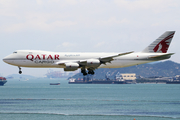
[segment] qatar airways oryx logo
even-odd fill
[[[153,50],[154,52],[158,52],[161,51],[162,53],[166,53],[170,44],[170,39],[172,39],[172,38],[174,34],[174,33],[170,35],[165,38],[158,43]]]
[[[54,60],[60,60],[59,57],[59,55],[55,54],[57,55],[49,55],[43,54],[39,55],[39,54],[36,55],[28,54],[26,57],[27,60],[35,61],[35,63],[54,63],[53,59]]]

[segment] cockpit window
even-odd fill
[[[17,51],[16,51],[12,53],[17,53]]]

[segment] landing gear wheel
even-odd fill
[[[88,75],[86,74],[88,73],[83,73],[84,76]]]
[[[19,74],[22,74],[22,71],[19,71]]]
[[[19,68],[19,74],[22,74],[21,67],[17,67]]]
[[[84,68],[82,71],[81,69],[81,74],[82,72],[85,77],[87,74],[86,70]]]
[[[89,69],[88,74],[94,75],[94,71],[92,70],[90,70]]]

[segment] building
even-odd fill
[[[136,80],[136,74],[134,73],[123,73],[125,74],[121,74],[122,79],[127,80]]]

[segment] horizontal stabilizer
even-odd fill
[[[171,57],[171,55],[176,54],[174,53],[167,53],[169,54],[160,55],[149,57],[149,59],[161,59],[159,60],[163,59],[167,59]]]

